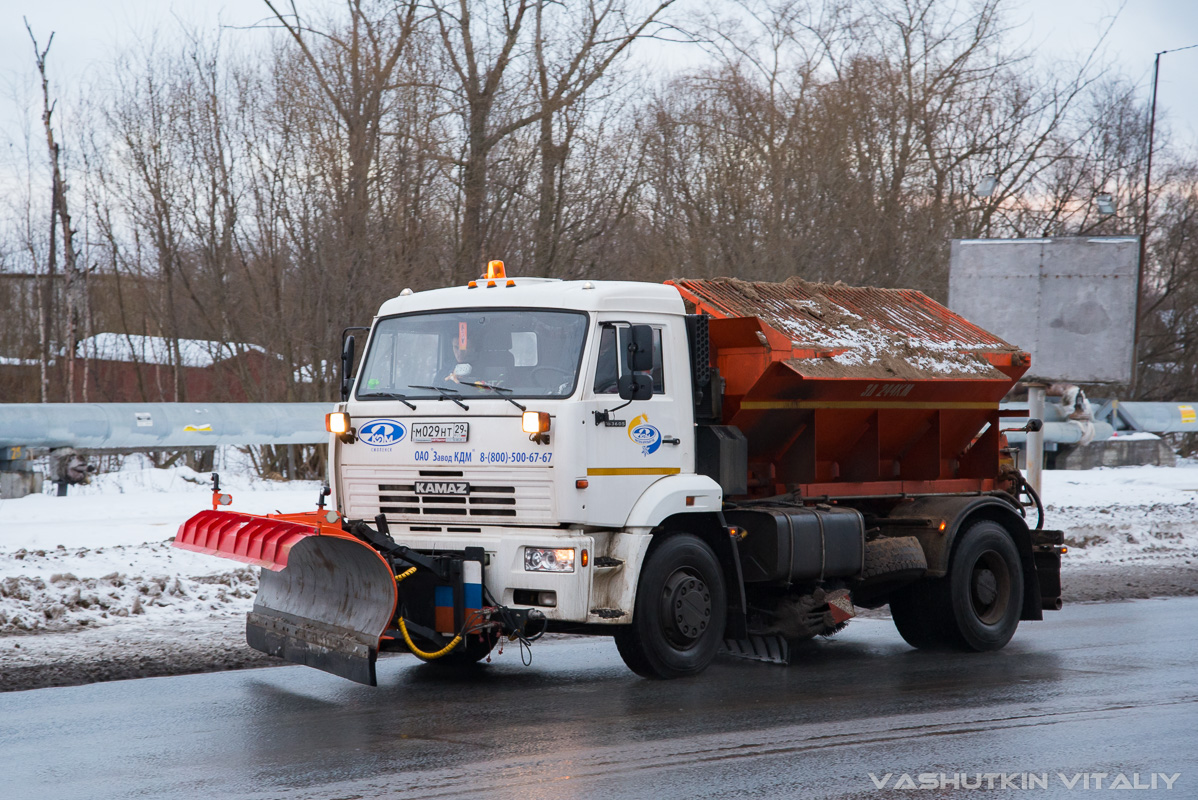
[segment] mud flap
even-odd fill
[[[381,555],[368,546],[350,539],[333,536],[308,536],[291,546],[286,568],[280,571],[262,570],[259,589],[253,610],[247,616],[246,640],[251,647],[266,654],[311,667],[369,686],[377,686],[375,667],[380,637],[392,622],[396,609],[397,592],[393,572]]]
[[[1063,531],[1045,530],[1031,531],[1036,583],[1026,588],[1025,593],[1028,599],[1025,605],[1038,603],[1040,610],[1061,610],[1062,604],[1061,564],[1064,547],[1064,535]]]
[[[722,652],[734,657],[763,662],[785,665],[789,663],[789,645],[783,637],[775,634],[750,634],[742,639],[725,639]]]

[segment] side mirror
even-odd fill
[[[651,399],[653,395],[653,381],[651,375],[645,372],[630,372],[620,377],[618,383],[618,394],[621,399],[628,401],[638,401]]]
[[[653,366],[653,329],[647,325],[633,325],[628,328],[628,335],[625,364],[628,370],[634,373],[649,372]]]
[[[352,380],[351,370],[353,365],[355,349],[355,336],[349,335],[344,342],[341,357],[341,398],[343,402],[347,400],[349,396]]]

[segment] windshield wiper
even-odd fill
[[[413,410],[417,410],[417,407],[407,399],[406,395],[388,392],[373,392],[371,393],[361,394],[357,395],[359,399],[371,398],[388,399],[398,400]]]
[[[523,412],[526,411],[526,407],[520,404],[513,399],[502,393],[512,393],[512,389],[504,387],[486,381],[478,380],[465,385],[475,386],[479,388],[491,390],[499,394],[502,398],[516,407]]]
[[[461,394],[455,390],[435,386],[421,385],[409,385],[409,388],[425,389],[435,391],[440,394],[439,400],[450,400],[465,410],[470,410],[460,399]]]

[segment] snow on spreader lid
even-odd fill
[[[689,309],[718,318],[755,317],[790,339],[794,347],[823,351],[824,357],[793,359],[786,363],[798,373],[812,377],[858,377],[906,379],[962,377],[1004,379],[1004,375],[992,365],[991,357],[1005,364],[1021,350],[971,323],[919,291],[814,283],[792,278],[783,283],[751,282],[730,278],[670,281],[681,293]]]

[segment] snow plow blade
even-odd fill
[[[394,618],[397,594],[394,576],[386,561],[373,549],[352,539],[335,536],[308,536],[291,548],[287,567],[279,572],[263,570],[254,609],[247,617],[247,643],[256,650],[299,664],[313,667],[368,686],[377,686],[375,667],[380,637]]]
[[[182,525],[173,545],[181,548],[219,556],[263,567],[254,608],[247,616],[246,638],[252,648],[297,664],[313,667],[365,685],[376,686],[375,666],[380,638],[395,616],[397,596],[394,575],[387,561],[376,550],[343,532],[339,526],[327,525],[310,514],[265,517],[216,510],[200,512]]]

